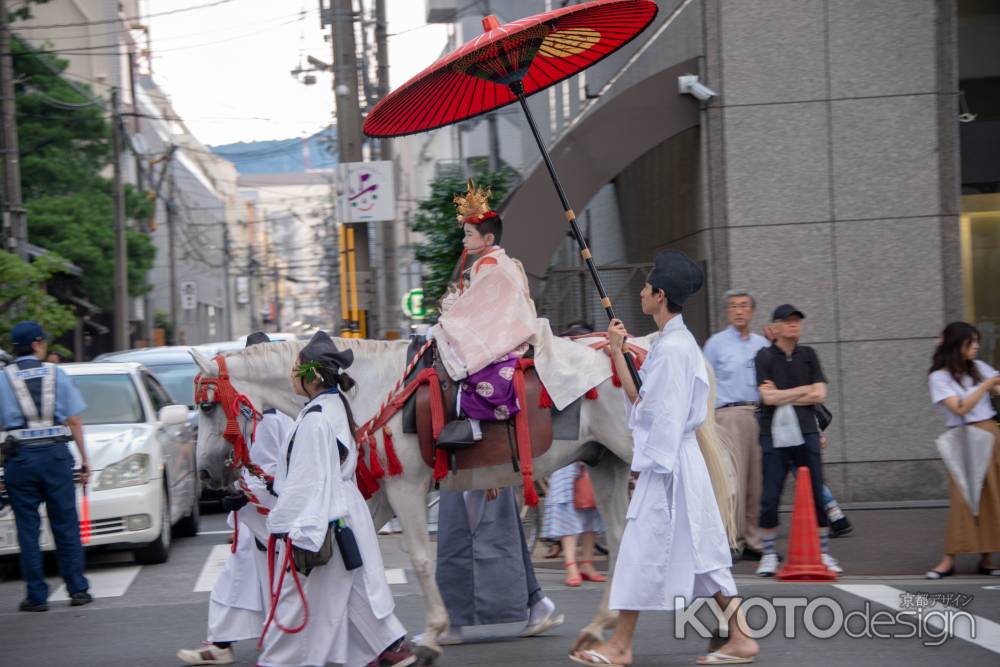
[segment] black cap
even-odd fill
[[[775,309],[773,314],[772,321],[784,320],[793,315],[797,315],[800,319],[805,319],[804,313],[791,304],[782,304]]]
[[[679,306],[683,306],[690,296],[700,290],[704,281],[704,273],[698,264],[684,253],[676,250],[663,250],[656,255],[653,268],[648,275],[646,280],[653,288],[663,290],[668,300]]]
[[[265,332],[257,331],[248,335],[246,341],[246,348],[258,344],[269,343],[272,341]]]
[[[353,362],[353,350],[347,350],[339,351],[330,336],[325,332],[321,330],[315,333],[305,347],[300,351],[300,359],[305,362],[317,362],[323,367],[341,369],[345,369],[351,366]]]

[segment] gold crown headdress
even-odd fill
[[[461,222],[467,222],[478,223],[490,217],[494,217],[495,213],[490,209],[489,201],[492,196],[492,189],[474,185],[473,179],[469,178],[467,182],[467,191],[465,195],[456,195],[453,199],[458,212],[457,219]]]

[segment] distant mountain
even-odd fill
[[[213,152],[233,163],[240,174],[300,173],[313,170],[334,168],[338,162],[336,147],[336,127],[332,125],[307,138],[245,142],[209,147]]]

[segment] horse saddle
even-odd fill
[[[443,395],[446,424],[441,436],[442,446],[448,453],[452,471],[489,467],[512,463],[512,450],[516,451],[515,430],[513,426],[514,417],[504,421],[481,421],[482,439],[471,443],[471,431],[466,420],[456,420],[455,406],[458,387],[439,364],[435,364]],[[549,408],[538,408],[541,385],[534,368],[524,370],[525,380],[525,405],[521,405],[521,410],[527,412],[531,437],[532,457],[536,458],[546,453],[552,445],[552,417]],[[438,442],[434,440],[429,387],[425,385],[418,388],[414,396],[412,412],[424,462],[430,467],[434,466]],[[516,454],[513,459],[516,468]]]

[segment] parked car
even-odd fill
[[[157,378],[177,402],[186,405],[194,417],[198,417],[194,403],[194,378],[199,371],[189,352],[194,346],[165,346],[163,347],[143,348],[103,354],[96,358],[94,362],[138,362],[154,373]]]
[[[139,363],[92,363],[61,365],[82,394],[88,408],[81,414],[91,468],[88,492],[91,525],[89,547],[103,546],[131,550],[137,562],[145,564],[162,563],[168,559],[172,535],[192,536],[197,534],[200,519],[199,502],[200,483],[196,471],[196,439],[187,422],[188,408],[175,402],[153,374]],[[14,520],[10,507],[0,511],[0,556],[18,553]],[[55,547],[49,527],[45,520],[41,537],[42,549],[51,551]],[[78,465],[79,459],[75,444],[68,444]]]

